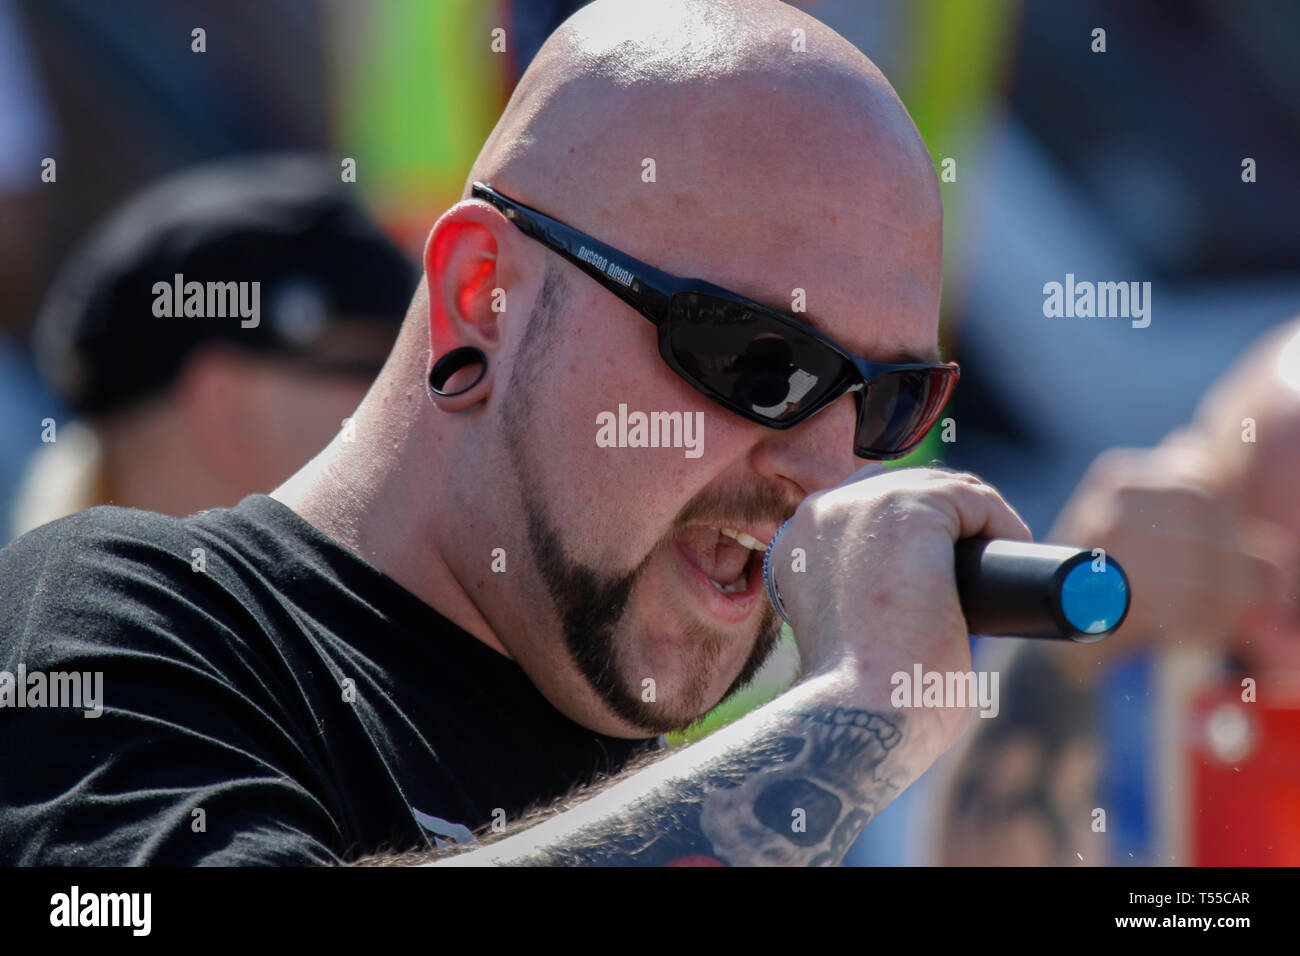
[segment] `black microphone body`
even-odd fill
[[[961,605],[971,634],[983,636],[1010,636],[1092,643],[1106,638],[1121,625],[1132,603],[1127,578],[1119,564],[1103,553],[1063,546],[994,539],[965,539],[955,545],[955,570]]]

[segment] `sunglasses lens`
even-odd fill
[[[859,414],[855,443],[855,454],[860,457],[874,459],[898,458],[914,448],[924,437],[939,416],[957,381],[957,370],[952,368],[892,371],[871,382],[864,394],[859,392]]]
[[[841,380],[849,363],[819,340],[753,307],[701,293],[685,292],[673,295],[667,332],[673,358],[695,384],[726,403],[774,423],[794,419],[817,405]]]

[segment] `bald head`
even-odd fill
[[[1246,510],[1289,524],[1300,534],[1300,510],[1294,507],[1294,486],[1300,478],[1300,317],[1295,317],[1260,337],[1207,392],[1198,407],[1195,425],[1216,451],[1222,485],[1239,495]]]
[[[807,285],[803,258],[814,256],[863,281],[856,294],[893,269],[934,266],[942,216],[937,180],[927,150],[903,106],[885,78],[863,54],[818,20],[775,0],[668,0],[652,4],[597,0],[566,21],[543,46],[520,83],[469,175],[615,245],[663,269],[728,284],[761,300],[789,303],[791,286]],[[925,276],[926,303],[888,303],[857,299],[856,309],[937,308],[937,276]],[[705,253],[730,244],[742,233],[756,254],[750,259],[704,263]],[[826,288],[822,313],[856,307]],[[762,260],[781,261],[785,267],[774,272],[753,268]]]
[[[597,0],[566,21],[538,52],[475,163],[470,177],[533,193],[544,192],[577,213],[630,193],[647,156],[666,166],[664,181],[682,188],[683,180],[702,175],[717,180],[758,167],[757,176],[823,170],[818,182],[837,190],[855,185],[835,178],[884,162],[895,166],[891,172],[918,174],[934,187],[928,154],[896,94],[868,58],[824,24],[777,0],[665,0],[652,4]],[[616,188],[616,196],[593,195],[593,187]],[[937,208],[937,187],[929,193]]]
[[[1213,385],[1198,405],[1195,426],[1223,452],[1242,451],[1231,456],[1242,464],[1249,464],[1249,454],[1266,452],[1270,446],[1295,435],[1300,425],[1300,316],[1267,332],[1254,342]],[[1243,419],[1254,421],[1256,439],[1252,442],[1242,442]]]

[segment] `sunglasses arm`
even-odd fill
[[[678,282],[673,277],[656,269],[546,215],[507,198],[480,183],[474,183],[472,196],[494,206],[523,232],[554,251],[655,324],[660,325],[666,318],[668,303]]]

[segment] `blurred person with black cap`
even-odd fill
[[[39,315],[33,343],[43,372],[81,416],[80,422],[55,422],[44,445],[33,454],[14,509],[14,537],[56,518],[96,504],[109,503],[182,516],[204,508],[232,505],[247,494],[276,487],[343,427],[391,348],[416,280],[413,266],[345,194],[329,164],[308,156],[278,154],[223,162],[175,175],[139,194],[101,225],[65,265]],[[169,314],[160,286],[248,283],[257,290],[258,317]]]

